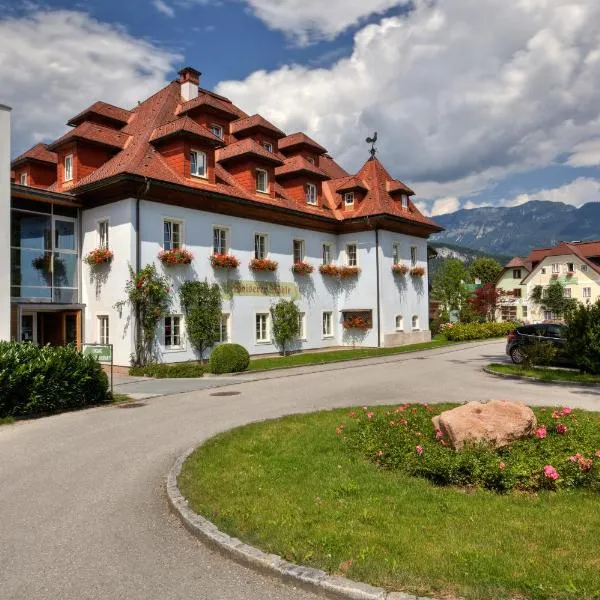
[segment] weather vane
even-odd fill
[[[370,152],[371,154],[371,160],[374,160],[377,152],[377,148],[375,146],[376,141],[377,143],[378,136],[377,132],[375,132],[373,137],[367,137],[365,142],[372,145]]]

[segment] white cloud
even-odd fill
[[[180,57],[128,34],[121,28],[98,22],[85,13],[61,10],[30,13],[23,16],[0,20],[0,102],[13,107],[13,155],[40,141],[52,139],[65,132],[65,124],[67,120],[98,99],[127,108],[146,98],[166,83],[166,77]]]
[[[535,192],[520,194],[515,197],[504,204],[506,206],[517,206],[533,200],[542,200],[556,202],[561,202],[578,207],[589,202],[596,202],[600,201],[600,180],[592,178],[581,177],[569,183],[559,187],[539,190]]]
[[[175,11],[172,6],[168,4],[163,0],[152,0],[152,4],[157,11],[171,18],[175,18]]]
[[[574,167],[600,166],[600,137],[581,142],[574,147],[571,154],[568,159],[567,164]]]
[[[431,215],[434,216],[445,214],[457,211],[460,207],[460,200],[456,197],[446,197],[444,198],[440,198],[434,201],[431,210]]]
[[[261,112],[287,131],[305,130],[325,145],[346,167],[356,170],[369,155],[363,138],[378,130],[380,157],[395,176],[412,183],[418,195],[429,197],[467,195],[499,181],[510,174],[550,165],[561,153],[569,153],[589,137],[600,137],[597,91],[600,87],[600,2],[585,0],[449,0],[442,2],[415,0],[412,12],[366,26],[356,34],[352,55],[335,63],[331,68],[311,68],[291,64],[270,72],[256,71],[243,81],[222,82],[217,89],[251,112]],[[330,3],[318,3],[325,12]]]

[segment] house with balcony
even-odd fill
[[[496,283],[496,287],[502,294],[498,302],[497,316],[495,317],[500,321],[520,321],[527,322],[530,318],[527,286],[523,283],[523,279],[531,272],[532,267],[530,262],[526,258],[516,257],[506,264]]]

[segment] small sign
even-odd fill
[[[91,355],[95,357],[99,362],[104,363],[112,363],[112,345],[84,345],[83,350],[83,355]]]
[[[234,296],[265,296],[278,297],[287,296],[293,299],[299,299],[300,293],[298,285],[294,283],[288,282],[260,281],[251,281],[238,280],[220,284],[225,298],[230,298]]]

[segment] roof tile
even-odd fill
[[[13,167],[27,160],[33,160],[46,163],[57,164],[57,157],[56,153],[49,150],[47,145],[42,143],[38,143],[27,151],[16,158],[11,163]]]
[[[251,116],[239,119],[231,123],[231,133],[234,135],[244,132],[256,129],[261,129],[266,131],[278,139],[286,137],[286,134],[274,125],[262,117],[261,115],[256,114]]]

